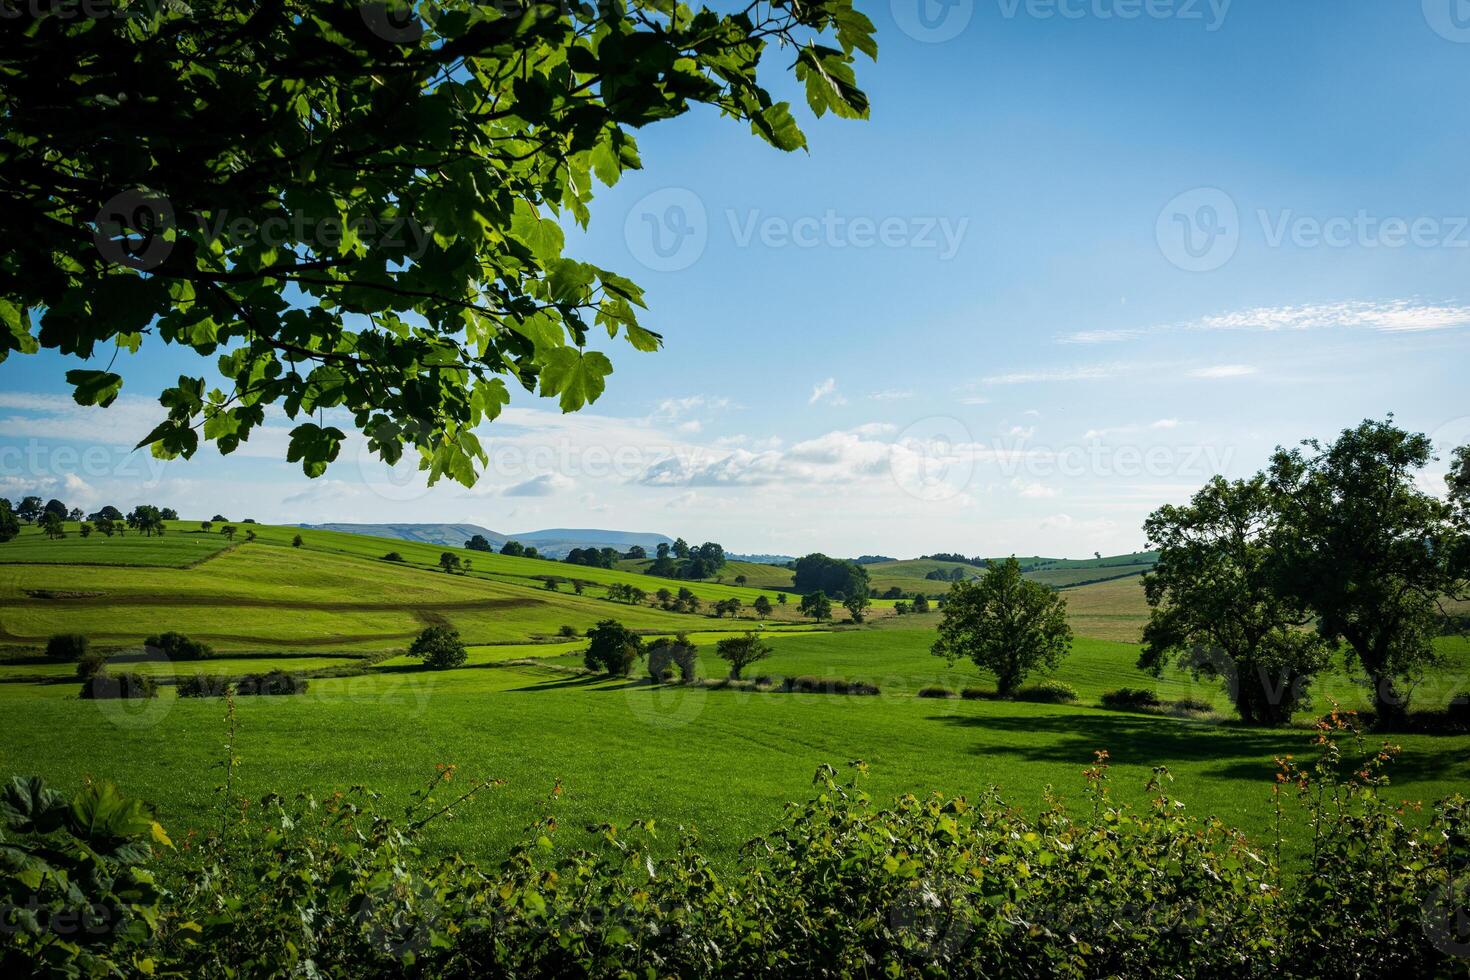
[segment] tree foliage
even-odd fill
[[[408,649],[408,656],[422,660],[426,667],[434,669],[449,669],[462,666],[468,659],[467,651],[458,631],[448,626],[430,626],[420,632]]]
[[[1301,602],[1282,594],[1272,572],[1280,532],[1280,505],[1263,474],[1251,479],[1231,482],[1217,476],[1183,506],[1165,506],[1154,512],[1144,526],[1150,548],[1159,550],[1158,563],[1144,577],[1145,594],[1151,609],[1139,665],[1157,675],[1171,663],[1224,681],[1241,720],[1276,725],[1289,721],[1295,708],[1306,706],[1305,695],[1312,676],[1326,665],[1328,651],[1321,638],[1307,628],[1312,618]]]
[[[586,633],[589,645],[584,654],[584,664],[590,670],[598,671],[614,676],[625,676],[631,671],[633,663],[644,654],[642,637],[613,619],[601,621]]]
[[[951,662],[964,658],[995,675],[999,693],[1006,698],[1014,694],[1030,672],[1055,669],[1070,648],[1072,633],[1066,619],[1066,599],[1046,586],[1023,578],[1019,563],[1013,557],[995,564],[977,581],[956,583],[949,592],[933,653]]]
[[[819,590],[803,596],[799,605],[799,612],[803,615],[819,621],[823,621],[831,618],[831,601],[825,593]]]
[[[771,645],[761,637],[748,631],[745,635],[722,638],[716,645],[716,655],[730,665],[730,678],[738,680],[745,669],[752,664],[769,657],[773,652]]]
[[[796,560],[794,564],[794,588],[799,592],[806,593],[821,591],[832,597],[842,599],[859,594],[867,597],[870,587],[867,569],[858,563],[832,558],[822,553],[813,553]]]
[[[0,356],[51,349],[102,363],[66,373],[79,404],[114,403],[125,381],[110,352],[161,342],[190,348],[214,370],[182,376],[159,395],[166,418],[141,440],[159,457],[192,456],[203,440],[231,453],[277,408],[293,421],[286,458],[316,477],[340,454],[347,419],[390,464],[415,448],[431,482],[445,476],[470,485],[487,458],[473,429],[500,414],[514,384],[576,410],[599,397],[614,366],[592,343],[594,329],[651,352],[661,339],[638,322],[644,293],[622,274],[564,255],[564,223],[588,224],[595,180],[608,186],[642,163],[632,131],[706,105],[784,151],[806,144],[788,103],[775,100],[756,77],[768,54],[788,60],[814,114],[865,118],[869,107],[852,74],[857,54],[876,57],[872,23],[845,0],[779,1],[723,13],[653,0],[590,5],[332,0],[278,3],[131,4],[122,16],[80,17],[70,4],[29,4],[9,25],[0,70],[0,204],[11,244],[0,256]]]

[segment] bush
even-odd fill
[[[917,696],[921,698],[952,698],[956,697],[956,692],[943,686],[927,686],[920,689]]]
[[[401,563],[405,560],[401,554],[395,551],[391,551],[383,555],[381,560],[389,562]]]
[[[457,630],[447,626],[432,626],[423,630],[413,642],[406,654],[410,657],[422,659],[426,667],[433,669],[448,669],[462,666],[467,660],[467,651]]]
[[[86,656],[89,650],[89,641],[85,635],[72,633],[55,635],[50,638],[46,647],[46,658],[56,662],[79,662]]]
[[[88,652],[78,661],[76,669],[76,678],[83,680],[89,679],[106,668],[107,658],[100,654],[95,652]]]
[[[1206,713],[1214,711],[1214,705],[1210,702],[1199,698],[1185,697],[1174,701],[1169,705],[1174,709],[1180,711]]]
[[[214,675],[196,674],[191,677],[178,679],[176,686],[176,695],[181,698],[207,698],[222,697],[229,692],[230,685],[227,679]]]
[[[997,692],[985,689],[972,687],[966,687],[961,692],[961,698],[968,700],[998,700],[999,696]]]
[[[1153,690],[1130,688],[1123,688],[1104,693],[1099,700],[1104,707],[1124,710],[1150,708],[1157,708],[1162,704],[1158,696]]]
[[[877,686],[866,682],[848,680],[844,678],[809,676],[788,676],[783,680],[782,690],[787,693],[802,693],[868,696],[877,695],[881,692]]]
[[[1014,696],[1014,700],[1026,702],[1049,704],[1061,704],[1077,702],[1079,696],[1075,689],[1060,681],[1049,680],[1018,690]]]
[[[153,655],[161,654],[172,661],[188,661],[208,659],[215,653],[209,645],[176,632],[167,632],[162,634],[150,636],[143,641]]]
[[[249,674],[241,677],[235,686],[236,696],[281,696],[303,694],[307,691],[309,682],[303,676],[287,673],[277,669],[264,674]]]
[[[562,625],[559,629],[557,635],[566,638],[575,638],[580,634],[576,627],[569,625]]]
[[[675,638],[660,637],[647,647],[649,677],[658,683],[665,683],[672,679],[674,669],[678,670],[681,683],[692,683],[697,678],[697,651],[683,632]]]
[[[157,681],[151,676],[127,672],[114,674],[104,669],[97,672],[84,681],[79,697],[84,700],[143,700],[157,698]]]

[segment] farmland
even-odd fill
[[[1187,787],[1186,800],[1260,837],[1269,830],[1268,790],[1275,757],[1304,750],[1304,730],[1251,731],[1229,724],[1220,684],[1171,670],[1158,680],[1136,669],[1138,631],[1146,614],[1136,576],[1066,590],[1076,641],[1055,676],[1080,695],[1072,706],[917,696],[927,686],[988,688],[993,680],[966,663],[951,665],[929,653],[939,615],[878,616],[865,626],[800,623],[791,607],[770,622],[686,614],[608,600],[610,584],[659,582],[633,569],[593,569],[474,552],[469,574],[444,574],[439,547],[310,530],[257,526],[253,542],[191,531],[181,522],[163,538],[42,540],[28,529],[0,557],[0,626],[8,652],[0,666],[0,694],[8,722],[0,736],[0,759],[8,772],[36,772],[67,788],[87,777],[106,778],[155,802],[179,827],[202,826],[214,812],[223,727],[220,701],[176,698],[168,681],[202,672],[227,677],[278,668],[311,678],[303,698],[240,698],[237,709],[241,788],[248,793],[322,791],[362,783],[401,799],[439,763],[508,780],[504,788],[437,833],[439,842],[481,857],[499,853],[534,815],[551,785],[561,779],[572,822],[645,818],[700,827],[716,859],[729,859],[744,840],[771,824],[785,800],[801,798],[814,767],[861,757],[873,767],[872,792],[976,792],[994,784],[1019,806],[1036,807],[1049,786],[1068,794],[1097,749],[1111,752],[1120,794],[1139,801],[1151,766],[1168,765]],[[649,635],[685,632],[696,645],[703,677],[724,676],[714,643],[734,631],[762,628],[774,651],[750,675],[810,675],[876,684],[879,696],[803,695],[770,690],[667,687],[580,674],[582,640],[557,636],[564,625],[580,632],[608,617]],[[39,656],[47,635],[84,631],[123,668],[164,680],[158,701],[79,702],[71,667]],[[1403,736],[1394,794],[1425,799],[1443,796],[1470,780],[1470,737]],[[459,669],[429,672],[402,652],[420,628],[452,624],[469,644],[469,661]],[[1154,688],[1164,700],[1197,699],[1217,708],[1180,717],[1103,710],[1100,695],[1123,686]],[[170,628],[215,645],[218,656],[198,663],[170,663],[141,653],[141,638]],[[1445,640],[1446,667],[1417,694],[1426,708],[1446,704],[1470,663],[1470,645]],[[1361,707],[1363,693],[1341,665],[1317,680],[1317,694]],[[703,596],[754,598],[761,590],[713,582],[693,585]],[[584,594],[545,589],[546,576],[585,579]]]

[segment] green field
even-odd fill
[[[972,664],[949,665],[929,653],[939,616],[880,616],[863,628],[715,618],[610,602],[606,584],[651,581],[634,569],[601,570],[473,553],[470,575],[438,571],[440,547],[330,532],[301,531],[304,547],[290,547],[295,528],[255,526],[257,541],[226,543],[181,521],[164,537],[46,541],[30,531],[0,548],[0,697],[8,722],[0,732],[0,768],[9,773],[38,773],[69,789],[87,778],[106,778],[157,804],[175,831],[211,821],[224,735],[221,701],[177,699],[166,682],[156,702],[79,701],[70,665],[46,662],[38,649],[52,632],[84,631],[123,668],[170,680],[199,672],[228,676],[277,668],[312,676],[306,696],[238,699],[240,782],[245,793],[333,790],[361,783],[400,799],[441,764],[456,764],[467,774],[504,777],[508,784],[438,832],[437,843],[491,858],[519,835],[556,779],[562,780],[571,823],[655,817],[665,826],[697,824],[720,861],[775,820],[784,801],[803,798],[815,766],[861,758],[872,764],[875,795],[938,790],[972,794],[994,785],[1018,805],[1033,809],[1049,787],[1075,796],[1095,750],[1111,752],[1119,795],[1139,801],[1151,766],[1169,765],[1185,800],[1260,837],[1269,831],[1273,757],[1307,751],[1307,730],[1251,731],[1229,724],[1220,685],[1175,671],[1157,680],[1137,670],[1137,634],[1147,614],[1137,576],[1066,590],[1077,641],[1055,677],[1076,688],[1080,701],[1068,706],[917,697],[921,687],[993,686]],[[724,675],[713,645],[731,630],[766,629],[774,652],[747,675],[814,675],[875,683],[879,696],[810,695],[592,678],[579,673],[583,642],[555,636],[564,624],[580,631],[609,616],[646,633],[687,632],[698,647],[704,676]],[[1470,777],[1470,737],[1403,736],[1394,796],[1428,800],[1462,788]],[[402,653],[417,630],[450,623],[473,645],[464,668],[430,672]],[[1155,688],[1166,701],[1190,696],[1223,710],[1182,717],[1103,710],[1097,698],[1120,686]],[[141,637],[169,628],[214,643],[220,656],[188,665],[144,658]],[[1470,645],[1460,639],[1443,645],[1450,667],[1417,691],[1422,707],[1442,706],[1470,667]],[[1341,667],[1318,680],[1318,701],[1362,705],[1362,691]],[[543,588],[547,574],[594,582],[581,596]],[[727,584],[699,583],[704,596],[759,594]],[[381,560],[392,549],[404,555],[402,564]]]

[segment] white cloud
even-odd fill
[[[914,397],[914,392],[906,390],[890,389],[871,393],[867,398],[878,401],[888,401],[909,399]]]
[[[573,481],[560,474],[549,473],[537,476],[506,488],[503,492],[504,497],[546,497],[574,487]]]
[[[1241,377],[1253,375],[1258,373],[1258,369],[1254,366],[1238,364],[1224,364],[1193,369],[1188,372],[1188,377],[1203,379],[1224,379]]]
[[[1445,330],[1470,326],[1470,305],[1401,299],[1260,307],[1206,316],[1178,323],[1141,328],[1083,330],[1058,338],[1064,344],[1099,344],[1121,342],[1173,331],[1229,331],[1284,332],[1332,329],[1395,333]]]
[[[1132,366],[1121,364],[1101,364],[1025,372],[1016,372],[989,376],[982,379],[985,384],[996,385],[1006,385],[1045,382],[1076,381],[1108,379],[1136,369]]]
[[[1011,482],[1020,497],[1028,499],[1048,499],[1057,497],[1059,493],[1055,488],[1036,482],[1027,482],[1016,478]]]
[[[814,405],[824,401],[829,404],[835,406],[846,405],[846,398],[837,392],[837,384],[834,378],[830,377],[814,386],[808,403]]]

